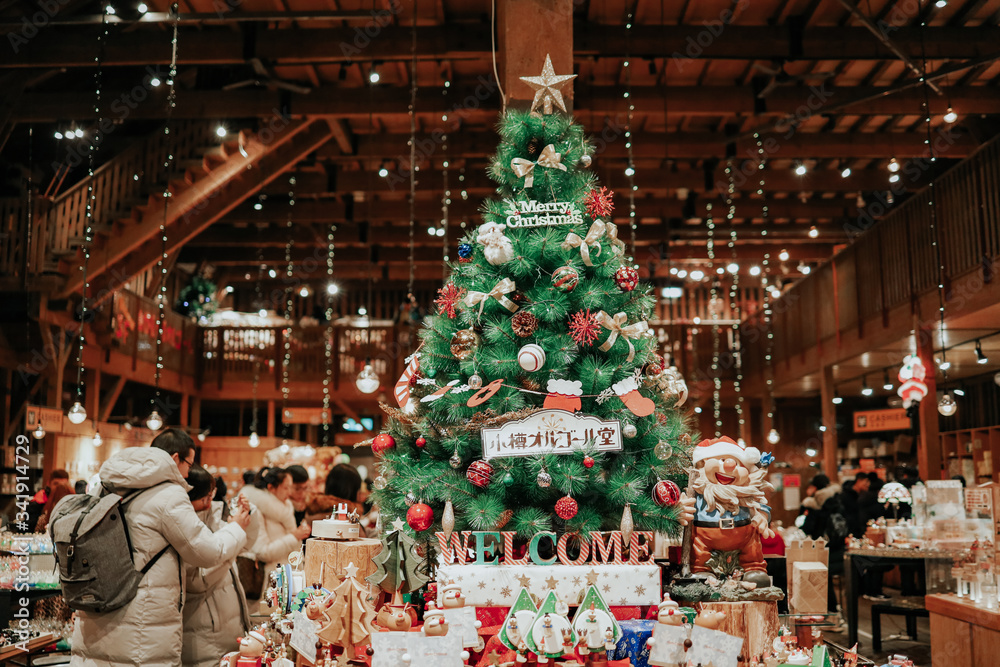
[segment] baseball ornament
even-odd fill
[[[630,266],[622,265],[615,273],[614,278],[616,283],[621,290],[625,292],[630,292],[638,285],[639,277],[637,270]]]
[[[657,505],[662,506],[671,506],[679,502],[681,495],[681,491],[677,484],[669,480],[660,481],[653,487],[652,494],[652,498]]]
[[[467,479],[476,487],[485,489],[489,486],[493,472],[493,468],[491,464],[483,460],[472,462],[467,471]]]
[[[412,529],[418,532],[426,530],[430,527],[433,521],[433,511],[431,507],[424,503],[417,503],[409,507],[406,515],[407,523]]]
[[[578,504],[571,496],[564,496],[555,503],[555,512],[561,519],[566,520],[572,519],[577,514],[578,508]]]
[[[453,355],[460,360],[464,360],[473,355],[478,347],[480,340],[478,334],[472,329],[464,329],[456,332],[451,339],[451,343],[450,350]]]
[[[395,441],[393,437],[386,433],[381,433],[375,437],[372,443],[372,447],[373,453],[377,456],[381,455],[386,450],[395,447]]]
[[[579,283],[579,275],[578,270],[569,265],[558,268],[552,273],[552,283],[559,291],[567,293],[573,291]]]
[[[544,350],[536,344],[529,344],[522,347],[518,354],[518,362],[522,369],[529,372],[534,372],[539,370],[544,366],[546,358]]]

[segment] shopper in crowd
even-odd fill
[[[859,494],[859,511],[865,527],[871,521],[876,520],[884,515],[884,508],[877,501],[878,493],[884,484],[878,474],[873,471],[866,474],[869,481],[867,490]]]
[[[297,525],[306,519],[306,514],[307,494],[310,481],[309,473],[302,465],[291,465],[286,470],[291,474],[293,488],[289,499],[294,507],[295,520]]]
[[[840,499],[851,536],[859,538],[863,537],[866,527],[860,504],[862,494],[866,493],[871,482],[866,475],[860,474],[852,481],[844,484]]]
[[[242,473],[242,480],[244,486],[249,486],[253,485],[257,475],[257,471],[248,469]]]
[[[168,429],[157,436],[150,447],[129,447],[115,454],[100,469],[100,484],[109,491],[124,494],[140,491],[130,501],[125,511],[134,552],[134,567],[140,570],[156,556],[156,562],[141,579],[135,597],[122,608],[102,613],[78,612],[72,643],[71,666],[76,667],[173,667],[181,664],[182,637],[182,566],[211,567],[231,560],[243,548],[250,519],[248,511],[242,508],[226,526],[214,533],[199,519],[187,495],[188,485],[184,479],[194,461],[195,448],[190,436],[180,429]]]
[[[965,478],[963,475],[955,474],[950,479],[954,481],[960,481],[962,488],[966,488],[967,483]]]
[[[300,549],[302,541],[311,534],[310,527],[305,523],[296,523],[290,497],[293,491],[293,478],[287,470],[277,467],[261,468],[253,486],[246,486],[240,492],[260,512],[262,523],[255,543],[248,547],[245,555],[264,563],[264,573],[269,572],[280,564],[286,563],[289,554]]]
[[[185,567],[186,595],[183,612],[184,629],[182,659],[183,667],[215,667],[223,654],[236,648],[239,638],[252,629],[249,609],[233,558],[212,567]],[[221,530],[226,524],[222,514],[226,503],[213,499],[217,493],[216,480],[201,466],[195,465],[189,472],[187,481],[191,488],[188,495],[200,520],[213,532]],[[251,511],[251,520],[246,531],[248,544],[256,541],[260,521],[258,512]],[[244,497],[239,497],[240,507],[252,510]]]
[[[46,532],[53,509],[66,495],[74,495],[74,491],[67,485],[61,484],[57,484],[52,490],[34,529],[36,533],[42,533]]]
[[[835,483],[831,483],[827,475],[820,473],[815,475],[809,485],[815,492],[801,502],[801,507],[805,517],[800,528],[812,539],[826,539],[829,546],[828,581],[828,611],[837,612],[836,587],[832,578],[843,575],[844,555],[849,529],[840,500],[841,486]]]
[[[74,485],[74,494],[82,494],[87,493],[87,484],[86,480],[77,480]]]
[[[310,518],[327,516],[341,504],[346,504],[349,512],[356,512],[360,515],[364,515],[364,506],[357,500],[362,487],[361,476],[354,466],[347,464],[338,464],[332,468],[327,475],[324,486],[324,492],[320,494],[310,494],[305,511]]]
[[[65,487],[68,489],[70,484],[69,475],[64,469],[56,469],[51,472],[49,476],[48,483],[43,488],[33,495],[27,506],[27,510],[28,518],[26,524],[28,529],[24,532],[30,532],[36,527],[47,503],[52,494],[60,487]]]

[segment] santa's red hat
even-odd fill
[[[716,438],[705,439],[698,444],[693,453],[693,463],[696,465],[701,461],[707,458],[727,456],[731,456],[737,459],[746,467],[752,470],[758,465],[761,457],[760,451],[754,447],[749,447],[726,436]]]

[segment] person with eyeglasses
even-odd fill
[[[75,667],[174,666],[181,665],[184,588],[183,567],[211,568],[235,558],[246,545],[246,529],[250,522],[249,507],[241,506],[228,523],[214,532],[199,518],[188,496],[191,486],[184,480],[196,459],[194,443],[188,434],[179,429],[167,429],[156,436],[149,447],[129,447],[117,453],[102,465],[99,475],[101,489],[122,495],[138,491],[126,507],[125,511],[133,552],[133,565],[139,571],[158,554],[163,552],[141,580],[135,597],[126,605],[113,611],[101,613],[78,611],[73,635],[71,665]]]

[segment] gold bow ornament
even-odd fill
[[[623,256],[625,246],[623,242],[617,238],[618,229],[616,224],[610,222],[606,223],[600,220],[595,220],[590,227],[585,237],[581,239],[576,233],[570,232],[561,246],[564,251],[579,247],[583,262],[588,266],[593,266],[591,255],[593,245],[597,248],[593,252],[594,257],[599,256],[601,251],[599,240],[605,235],[611,244],[614,254]]]
[[[598,311],[597,320],[604,328],[609,330],[610,334],[607,340],[599,346],[600,350],[606,352],[613,348],[620,334],[628,345],[629,352],[626,361],[630,362],[634,359],[635,349],[632,340],[637,340],[649,328],[646,321],[641,321],[627,326],[627,315],[622,311],[612,317],[603,311]]]
[[[542,149],[539,159],[535,162],[520,157],[514,158],[511,162],[511,168],[518,177],[525,177],[524,187],[529,188],[533,186],[534,169],[536,165],[542,167],[567,171],[567,166],[561,163],[561,153],[555,151],[554,144],[549,144]]]
[[[516,289],[514,281],[508,278],[504,278],[498,282],[494,288],[489,292],[484,292],[470,291],[463,300],[466,306],[473,307],[479,303],[479,316],[481,317],[486,303],[489,298],[493,298],[511,313],[515,312],[519,309],[518,305],[505,296]]]

